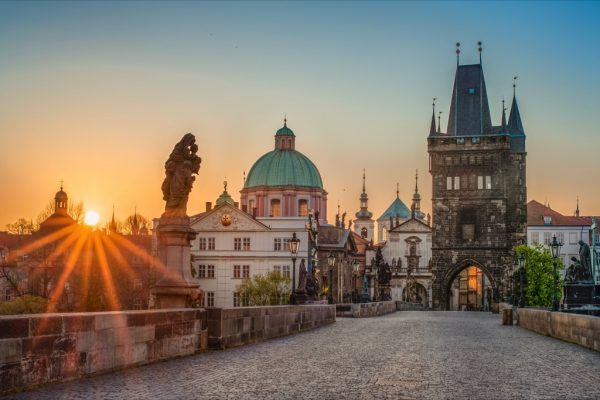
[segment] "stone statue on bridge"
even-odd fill
[[[197,155],[198,147],[193,134],[187,133],[183,137],[175,146],[168,159],[165,164],[165,178],[161,186],[163,198],[166,202],[163,217],[186,217],[187,205],[189,194],[192,188],[195,178],[192,174],[198,174],[201,162],[201,158]]]

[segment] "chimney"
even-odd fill
[[[234,202],[235,209],[236,208],[240,209],[239,208],[239,202]]]
[[[212,202],[206,202],[206,212],[207,212],[211,211],[212,207]]]
[[[243,204],[245,205],[242,205],[242,211],[247,213],[247,205]]]

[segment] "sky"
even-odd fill
[[[600,215],[599,189],[593,164],[599,144],[600,70],[599,24],[600,2],[181,2],[0,2],[0,230],[20,217],[35,219],[59,188],[61,179],[72,201],[83,201],[86,209],[98,211],[106,223],[114,207],[117,220],[134,212],[157,218],[164,208],[160,186],[164,177],[164,164],[175,143],[188,131],[196,134],[202,165],[188,204],[188,215],[203,211],[205,202],[216,200],[226,179],[229,191],[237,201],[245,173],[260,156],[274,148],[273,136],[285,117],[296,135],[296,149],[309,157],[319,168],[329,200],[329,221],[333,221],[338,202],[342,211],[358,212],[362,170],[366,169],[370,209],[378,218],[394,199],[398,181],[401,199],[409,206],[417,168],[424,212],[431,212],[431,188],[426,141],[429,130],[432,97],[436,97],[445,129],[456,65],[455,42],[462,42],[461,63],[477,63],[477,41],[483,41],[483,65],[494,125],[499,125],[503,97],[511,104],[513,76],[517,76],[517,97],[527,137],[527,195],[569,216],[574,211],[577,195],[582,213]]]

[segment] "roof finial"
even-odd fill
[[[436,133],[435,114],[435,103],[437,99],[438,98],[433,98],[432,107],[433,112],[432,113],[431,123],[430,130],[430,135],[432,135]]]
[[[64,182],[61,178],[60,185],[60,190],[63,191],[63,182]]]
[[[482,42],[480,41],[478,41],[478,47],[479,57],[480,65],[482,65]]]
[[[416,169],[415,178],[415,193],[418,193],[418,169]]]
[[[285,114],[284,117],[284,127],[287,127],[287,114]]]
[[[399,198],[399,182],[397,182],[397,191],[396,189],[397,198]]]
[[[513,79],[513,96],[516,97],[516,81],[518,77],[519,76],[514,76]]]
[[[456,51],[457,63],[457,67],[459,66],[459,62],[460,46],[460,42],[457,42],[456,45]]]
[[[365,182],[365,170],[363,167],[363,177],[362,175],[363,181],[363,193],[366,193]]]
[[[506,109],[505,104],[505,100],[503,96],[502,103],[502,116],[501,125],[503,130],[507,129],[506,128],[506,117],[505,113]]]
[[[227,192],[227,186],[228,184],[226,176],[225,179],[223,182],[224,188],[224,192]]]
[[[246,173],[244,169],[243,174],[243,182],[245,185],[246,177]]]
[[[575,216],[578,217],[580,216],[580,211],[579,206],[578,195],[577,198],[577,206],[575,212]]]
[[[439,111],[438,114],[438,126],[437,133],[441,133],[441,117],[442,111]]]

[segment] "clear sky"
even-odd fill
[[[202,211],[206,201],[216,201],[226,176],[230,192],[238,199],[243,175],[261,155],[273,148],[273,136],[287,113],[289,127],[296,133],[296,148],[311,158],[320,170],[329,198],[329,220],[333,220],[337,202],[351,214],[358,210],[362,168],[366,168],[370,207],[377,218],[395,197],[396,182],[400,183],[400,197],[410,206],[415,169],[419,169],[424,211],[430,212],[430,179],[426,146],[433,97],[437,97],[445,128],[455,68],[454,43],[462,42],[461,62],[470,63],[477,61],[476,42],[483,41],[483,62],[494,125],[499,124],[502,97],[511,100],[513,75],[518,75],[517,95],[527,137],[528,198],[545,202],[566,215],[573,212],[578,195],[583,213],[600,215],[598,175],[594,162],[599,147],[600,72],[600,3],[592,2],[173,2],[0,2],[0,228],[22,216],[33,220],[58,189],[61,178],[71,199],[83,202],[108,220],[113,203],[118,218],[124,218],[135,209],[149,217],[159,216],[163,209],[160,188],[164,175],[163,165],[173,146],[187,131],[196,134],[203,163],[188,205],[189,214]]]

